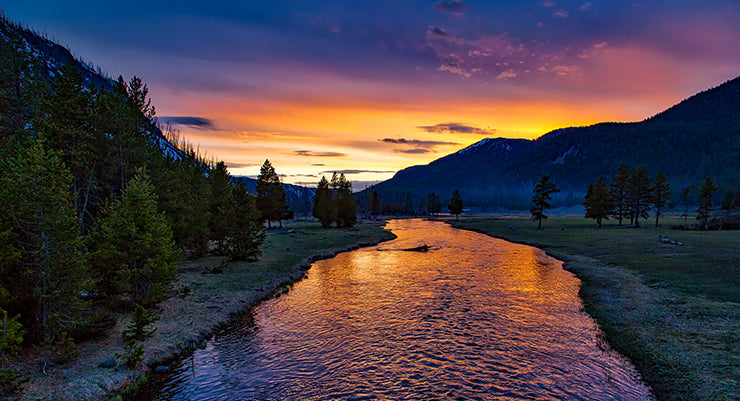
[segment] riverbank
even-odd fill
[[[553,218],[543,222],[544,230],[537,230],[532,220],[521,218],[465,217],[458,221],[446,219],[455,227],[479,232],[514,242],[532,245],[565,262],[564,267],[577,275],[582,281],[580,294],[587,312],[597,320],[612,347],[630,359],[653,389],[659,399],[713,400],[734,399],[740,392],[740,268],[740,231],[706,232],[677,231],[668,229],[673,224],[683,223],[677,219],[663,221],[664,228],[649,227],[644,229],[617,228],[615,223],[598,230],[593,223],[582,218]],[[683,244],[678,245],[657,241],[660,235]]]
[[[145,376],[149,369],[160,366],[203,345],[216,329],[225,325],[239,313],[256,305],[262,300],[285,292],[290,285],[303,277],[313,261],[329,258],[339,253],[393,239],[395,235],[381,228],[386,222],[363,221],[351,229],[322,229],[317,222],[291,222],[285,226],[296,231],[282,234],[267,235],[261,259],[256,262],[232,262],[220,273],[214,273],[221,262],[221,257],[209,257],[180,261],[178,267],[179,278],[175,284],[173,296],[159,305],[160,320],[154,324],[156,331],[153,337],[144,342],[145,352],[145,365],[135,370],[120,367],[104,368],[99,365],[114,358],[115,353],[124,353],[120,333],[128,323],[130,316],[120,316],[115,326],[104,340],[78,344],[79,358],[66,365],[47,367],[45,376],[37,367],[41,356],[30,350],[21,356],[30,370],[24,372],[30,379],[25,385],[24,400],[97,400],[115,396],[116,392]]]

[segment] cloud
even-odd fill
[[[580,8],[580,10],[585,11],[591,8],[592,7],[592,3],[590,2],[585,2]]]
[[[292,152],[299,156],[320,157],[344,157],[348,154],[337,152],[318,152],[307,150],[297,150]]]
[[[229,162],[224,163],[226,164],[228,168],[243,168],[260,166],[260,164],[249,163]]]
[[[514,78],[518,75],[517,74],[513,69],[509,69],[500,73],[497,77],[497,79],[505,79]]]
[[[468,4],[460,0],[453,0],[451,1],[440,1],[436,3],[433,7],[435,10],[443,12],[458,13],[468,10],[469,6]]]
[[[451,122],[449,123],[442,123],[431,126],[419,126],[415,127],[430,133],[457,133],[468,134],[489,135],[495,133],[496,129],[485,129],[477,127],[461,124],[463,123]]]
[[[556,5],[552,2],[550,1],[546,1],[543,3],[543,7],[550,8],[550,7],[554,7]]]
[[[213,128],[214,125],[212,120],[203,117],[191,116],[162,116],[157,118],[157,122],[163,125],[184,125],[192,127],[201,128]]]
[[[409,154],[425,154],[430,152],[430,150],[429,149],[419,148],[413,148],[411,149],[396,149],[395,152]]]
[[[569,15],[569,13],[565,10],[561,9],[554,12],[553,11],[553,16],[563,18],[567,18]]]
[[[449,36],[448,32],[442,28],[435,26],[431,26],[431,24],[428,28],[427,34],[431,35],[442,36],[442,37]]]
[[[313,166],[325,166],[325,164],[321,163],[314,163],[309,165]]]
[[[335,173],[340,174],[351,175],[364,173],[381,174],[394,173],[397,171],[391,170],[373,170],[351,169],[347,169],[343,170],[333,170],[323,171],[319,174],[331,174]]]
[[[415,146],[419,148],[429,148],[437,146],[452,145],[460,145],[454,142],[436,141],[430,141],[411,139],[411,140],[404,138],[384,138],[379,140],[382,142],[396,144],[408,145]]]

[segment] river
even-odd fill
[[[562,269],[562,263],[544,254],[541,250],[450,227],[445,223],[414,219],[390,221],[387,226],[399,238],[377,246],[353,251],[313,264],[306,278],[281,297],[264,302],[242,316],[233,326],[216,335],[203,350],[198,350],[165,374],[154,374],[135,399],[155,400],[289,400],[458,399],[462,400],[521,399],[644,400],[653,397],[628,360],[610,349],[593,319],[584,312],[578,293],[580,282],[573,274]],[[429,252],[408,252],[403,250],[425,244],[430,246]]]

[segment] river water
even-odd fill
[[[514,244],[477,233],[455,229],[444,223],[416,220],[393,220],[386,226],[399,238],[376,246],[342,254],[330,260],[316,262],[309,271],[309,277],[296,284],[288,294],[265,302],[244,315],[234,326],[221,333],[166,374],[154,375],[136,399],[163,400],[285,400],[458,399],[462,400],[521,399],[643,400],[652,398],[649,390],[640,380],[633,366],[606,344],[594,321],[583,310],[578,293],[580,282],[557,261],[535,248]],[[427,253],[402,251],[425,243],[431,248]]]

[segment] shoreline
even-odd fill
[[[218,266],[221,258],[211,256],[190,260],[178,261],[178,279],[174,287],[176,294],[158,305],[160,320],[154,324],[156,331],[154,336],[143,343],[145,349],[144,362],[136,370],[117,366],[110,368],[99,367],[101,363],[111,360],[116,352],[122,353],[124,348],[119,335],[130,319],[130,315],[122,316],[103,340],[78,344],[79,358],[69,364],[48,368],[46,376],[34,368],[38,357],[33,350],[25,350],[20,358],[28,358],[25,364],[33,369],[24,372],[30,380],[26,384],[21,400],[53,399],[58,400],[105,400],[119,398],[156,368],[165,367],[203,347],[215,333],[232,323],[241,314],[266,300],[286,293],[291,286],[303,279],[314,262],[331,258],[341,253],[372,246],[395,239],[395,235],[382,228],[386,221],[363,221],[354,229],[323,229],[297,223],[297,233],[288,235],[274,235],[263,245],[263,257],[257,262],[231,262],[222,274],[206,274],[209,268]],[[286,260],[293,260],[290,265],[279,265]]]

